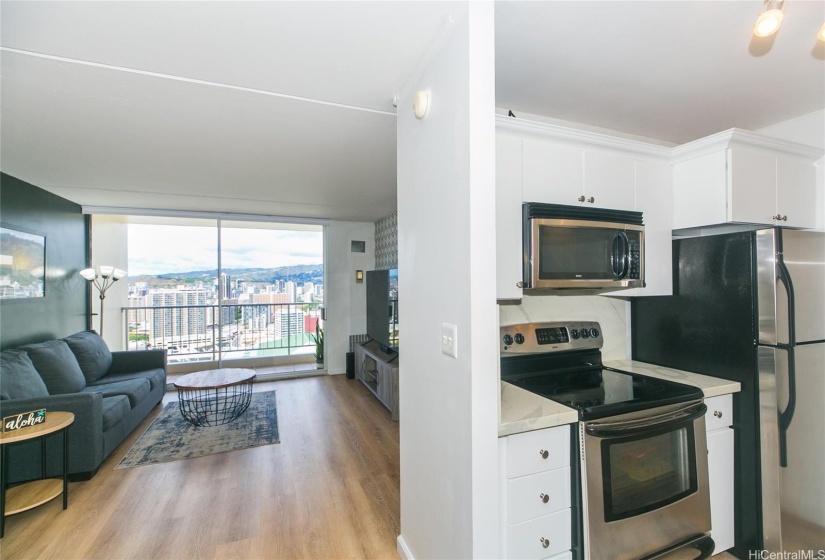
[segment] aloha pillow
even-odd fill
[[[26,351],[31,361],[45,383],[50,395],[80,392],[86,385],[86,381],[76,358],[65,341],[61,340],[50,340],[41,343],[26,345],[19,349]]]
[[[67,344],[76,358],[87,383],[92,383],[98,380],[108,372],[113,360],[111,352],[102,337],[92,330],[77,333],[63,339]]]
[[[16,349],[3,351],[0,355],[0,400],[30,398],[48,396],[48,391],[46,386],[27,354],[24,350]]]

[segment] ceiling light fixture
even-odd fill
[[[784,6],[784,0],[765,0],[762,12],[759,16],[754,27],[753,33],[758,37],[767,37],[777,32],[782,22],[784,14],[782,10]]]

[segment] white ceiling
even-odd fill
[[[711,1],[634,1],[498,2],[496,9],[496,94],[499,107],[590,125],[681,144],[732,127],[754,130],[825,107],[825,44],[816,40],[816,33],[825,21],[825,1],[786,0],[784,21],[776,36],[759,40],[751,34],[763,4],[761,0]]]
[[[2,7],[2,170],[7,173],[85,205],[202,210],[372,221],[393,212],[396,204],[396,126],[392,95],[405,86],[453,11],[464,9],[452,2],[8,2]]]
[[[1,2],[0,164],[5,172],[84,205],[217,211],[372,221],[394,211],[396,203],[396,129],[392,93],[403,90],[452,14],[460,16],[466,5],[454,2]],[[752,130],[825,107],[825,52],[814,36],[825,17],[825,1],[787,0],[785,24],[773,40],[755,42],[750,34],[762,1],[602,2],[499,2],[496,6],[497,106],[679,143],[735,126]]]

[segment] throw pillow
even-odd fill
[[[26,351],[34,366],[44,381],[50,395],[80,392],[86,385],[86,381],[75,356],[64,340],[50,340],[42,343],[27,345],[19,348]]]
[[[48,396],[48,391],[46,386],[27,354],[24,350],[16,349],[3,351],[0,355],[0,400],[21,399]]]
[[[93,383],[108,373],[113,360],[111,352],[102,337],[93,330],[89,330],[72,335],[63,339],[68,345],[75,356],[87,383]]]

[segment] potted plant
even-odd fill
[[[323,367],[324,357],[324,332],[319,323],[316,323],[315,335],[311,334],[316,346],[315,354],[316,362],[316,366],[319,370]]]

